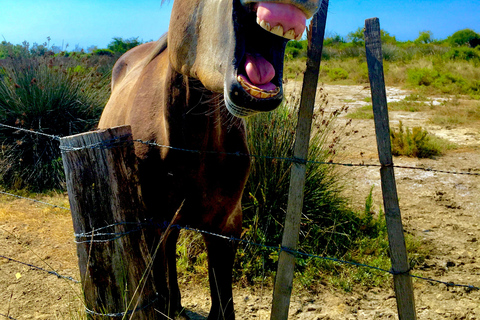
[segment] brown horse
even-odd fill
[[[244,121],[241,117],[275,109],[283,100],[282,77],[284,52],[287,40],[301,37],[306,19],[311,17],[320,5],[321,0],[274,0],[269,2],[246,0],[176,0],[173,6],[168,34],[156,42],[144,44],[133,49],[120,58],[113,69],[112,94],[100,120],[99,127],[104,128],[130,124],[134,138],[176,148],[164,148],[140,144],[135,147],[139,162],[141,188],[148,216],[158,225],[172,222],[230,236],[240,237],[242,219],[241,200],[250,165],[250,158],[229,155],[225,153],[248,153]],[[209,260],[209,276],[212,304],[208,320],[234,319],[231,282],[235,247],[230,241],[204,234]],[[163,236],[153,267],[155,286],[160,295],[155,307],[164,314],[173,317],[182,311],[176,271],[175,247],[179,232],[176,228],[163,229],[159,228],[149,236],[152,246]],[[194,154],[176,149],[200,150]]]

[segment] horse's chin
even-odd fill
[[[231,81],[229,85],[227,81],[224,87],[224,98],[226,107],[231,114],[237,117],[248,117],[261,112],[268,112],[277,108],[283,102],[283,89],[281,83],[277,88],[278,92],[273,96],[269,98],[257,98],[250,93],[237,81]]]

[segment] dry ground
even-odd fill
[[[7,196],[0,196],[0,292],[0,319],[82,319],[81,285],[5,258],[10,258],[79,279],[70,215],[69,211]],[[444,281],[480,286],[480,176],[458,175],[403,169],[395,169],[401,210],[406,232],[417,236],[431,251],[426,260],[414,273]],[[319,294],[313,296],[300,289],[294,291],[290,311],[290,319],[396,319],[396,305],[393,290],[356,288],[350,294],[330,286],[320,285]],[[427,120],[432,114],[417,112],[391,112],[390,117],[392,127],[400,120],[407,126],[421,125],[432,133],[457,143],[459,148],[435,159],[415,159],[400,157],[393,159],[396,165],[466,172],[480,173],[480,131],[478,127],[443,127],[431,125]],[[418,319],[480,319],[480,292],[414,280]],[[377,163],[376,148],[373,120],[353,120],[353,126],[360,132],[344,142],[345,149],[340,156],[340,161],[354,163]],[[341,169],[348,186],[346,191],[354,206],[361,207],[372,185],[376,209],[381,207],[380,179],[378,168]],[[236,288],[234,294],[238,319],[268,319],[271,302],[271,287]],[[330,107],[334,108],[347,103],[351,109],[366,104],[363,99],[369,96],[369,89],[361,86],[327,86],[324,90],[329,93]],[[183,303],[192,312],[192,318],[203,320],[209,309],[208,289],[192,283],[182,286]],[[403,99],[409,92],[395,88],[388,88],[388,100]],[[43,198],[60,206],[69,206],[64,195]],[[338,119],[339,126],[347,119]]]

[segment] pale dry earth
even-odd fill
[[[397,185],[405,231],[421,240],[431,251],[426,260],[411,273],[443,281],[480,286],[480,211],[480,176],[460,175],[396,168]],[[62,209],[52,209],[38,203],[0,196],[0,255],[79,279],[70,213]],[[81,285],[20,263],[0,257],[0,319],[83,319],[81,303]],[[294,289],[289,319],[397,319],[395,296],[391,284],[384,288],[369,288],[356,287],[349,294],[326,284],[319,284],[319,293],[314,295],[298,286]],[[480,128],[449,127],[444,128],[430,124],[428,120],[429,115],[421,112],[391,112],[390,116],[391,126],[397,126],[400,120],[408,127],[421,126],[434,134],[456,143],[459,148],[435,159],[417,159],[398,157],[394,159],[395,165],[461,172],[480,173]],[[414,284],[418,319],[480,319],[480,291],[414,280]],[[338,160],[347,163],[378,163],[373,120],[353,120],[351,126],[359,132],[342,140],[345,149],[339,152]],[[369,191],[373,185],[374,206],[378,212],[382,206],[379,171],[377,167],[340,168],[340,173],[347,183],[346,193],[354,207],[361,208]],[[270,286],[234,289],[237,319],[269,319],[272,295]],[[328,93],[329,109],[335,109],[347,104],[350,110],[369,103],[364,100],[371,94],[368,87],[356,86],[324,85],[324,91]],[[207,287],[182,281],[183,302],[193,319],[205,319],[209,308],[209,296]],[[387,88],[388,101],[402,100],[410,92],[396,88]],[[341,117],[336,123],[341,128],[348,120]],[[441,103],[443,98],[431,98],[431,104]],[[56,205],[68,206],[67,200]]]

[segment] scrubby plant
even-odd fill
[[[108,56],[113,57],[115,54],[115,52],[109,49],[95,49],[97,50],[93,50],[92,54],[94,55],[103,56]]]
[[[96,72],[94,68],[87,72],[78,73],[79,67],[64,65],[65,60],[61,59],[59,65],[56,58],[45,58],[14,59],[3,62],[2,73],[4,74],[0,79],[0,123],[19,128],[56,136],[65,136],[90,130],[95,126],[109,93],[109,78]],[[64,175],[58,141],[45,135],[38,135],[19,130],[13,130],[0,127],[0,140],[1,144],[0,157],[0,182],[5,186],[11,188],[22,188],[27,187],[34,191],[63,187],[64,181]]]
[[[348,206],[346,198],[342,194],[342,184],[335,166],[326,164],[335,157],[340,140],[353,132],[349,122],[341,129],[333,129],[335,120],[340,114],[345,112],[346,106],[331,113],[324,112],[321,105],[316,111],[308,159],[313,161],[307,164],[304,205],[301,224],[300,244],[299,249],[306,252],[336,256],[342,256],[352,247],[358,238],[372,233],[374,223],[370,218],[352,211]],[[249,145],[250,152],[255,155],[265,155],[269,157],[254,156],[250,176],[244,192],[243,206],[244,210],[244,231],[242,237],[246,240],[265,245],[276,246],[281,242],[284,218],[287,206],[290,170],[295,163],[291,161],[294,141],[296,122],[294,117],[296,102],[291,100],[289,104],[275,111],[248,119]],[[273,271],[276,267],[277,253],[268,248],[248,245],[242,245],[239,251],[238,267],[239,273],[237,277],[250,280],[266,272]],[[296,260],[299,269],[305,269],[312,259],[300,258]]]
[[[468,29],[463,29],[456,32],[447,38],[447,41],[453,46],[461,46],[470,45],[471,42],[477,42],[474,40],[476,40],[480,39],[480,34],[477,33],[471,29],[466,28]]]
[[[430,31],[420,31],[419,33],[419,37],[413,42],[416,44],[428,44],[433,42],[434,41],[433,37],[433,33]]]
[[[414,127],[411,131],[408,127],[404,128],[401,121],[398,128],[393,128],[390,132],[392,150],[392,154],[396,156],[401,156],[401,155],[409,157],[426,158],[430,158],[441,155],[444,149],[439,142],[440,139],[435,139],[425,130],[420,127]]]
[[[338,67],[338,68],[329,69],[328,71],[328,75],[331,81],[343,80],[348,79],[349,75],[347,71],[342,68]]]
[[[143,43],[143,41],[138,40],[138,37],[134,38],[126,39],[124,39],[120,37],[116,37],[107,45],[107,49],[119,55],[124,53],[129,50]]]
[[[308,44],[306,40],[299,41],[293,40],[288,42],[286,47],[285,54],[285,59],[288,60],[296,59],[304,57],[306,57],[307,46]]]
[[[459,60],[473,61],[476,60],[480,62],[480,50],[466,47],[456,47],[458,48],[453,48],[448,51],[444,56],[446,59]]]

